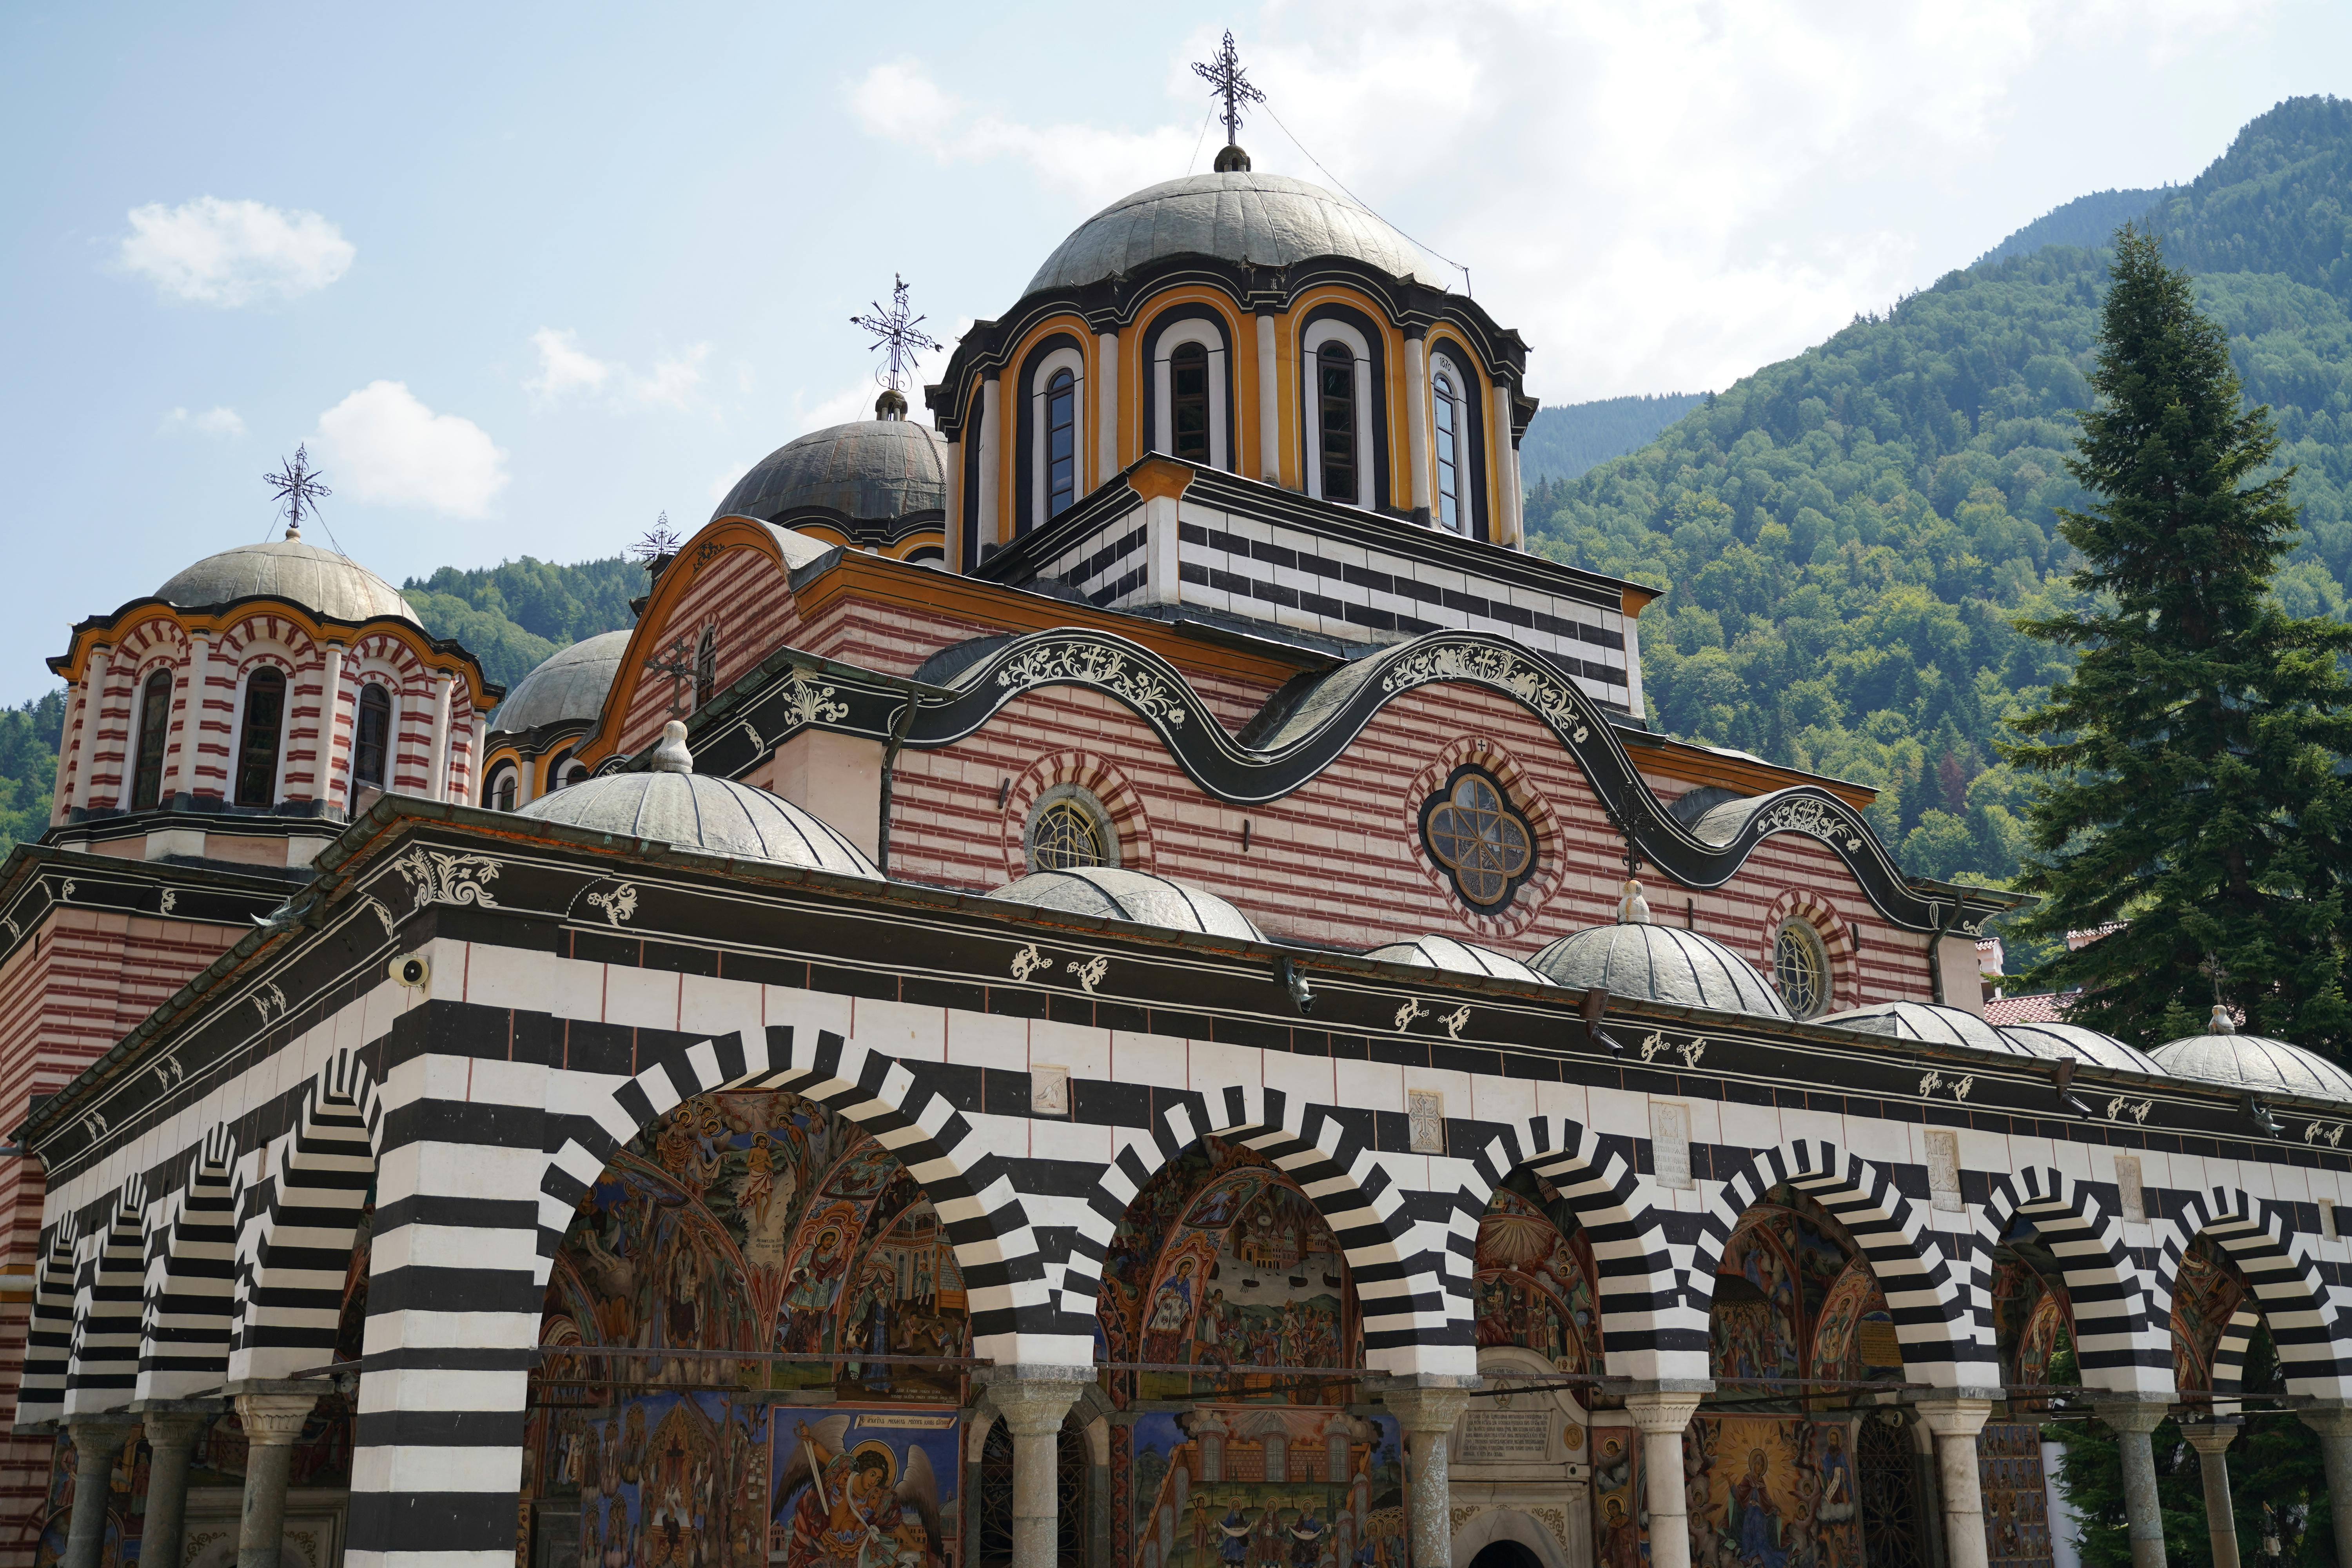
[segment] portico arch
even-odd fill
[[[2051,1167],[2028,1167],[2010,1176],[1995,1176],[1990,1198],[1976,1219],[1977,1249],[1969,1268],[1973,1323],[1979,1344],[1992,1344],[1995,1335],[1992,1298],[1994,1253],[2024,1220],[2060,1266],[2079,1371],[2085,1387],[2120,1393],[2168,1394],[2172,1387],[2169,1342],[2150,1300],[2149,1281],[2125,1245],[2116,1217],[2108,1211],[2095,1186]]]
[[[2289,1393],[2336,1400],[2352,1395],[2352,1370],[2336,1338],[2337,1319],[2317,1266],[2284,1212],[2242,1190],[2220,1187],[2188,1194],[2173,1236],[2168,1237],[2156,1272],[2156,1305],[2169,1322],[2179,1306],[2185,1258],[2200,1237],[2209,1238],[2242,1274],[2251,1296],[2244,1304],[2259,1312],[2269,1327]]]

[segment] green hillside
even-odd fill
[[[2062,601],[2071,551],[2056,539],[2053,509],[2082,501],[2065,470],[2105,281],[2104,251],[2058,245],[1952,273],[1883,316],[1864,316],[1815,350],[1763,369],[1691,412],[1648,447],[1568,482],[1536,486],[1526,509],[1532,545],[1549,554],[1667,589],[1643,618],[1645,683],[1654,721],[1675,732],[1881,786],[1875,823],[1916,873],[2013,872],[2022,787],[1993,751],[2006,713],[2063,669],[2053,651],[2015,633],[2010,617]],[[2352,101],[2292,100],[2253,121],[2194,184],[2161,192],[2148,215],[2174,263],[2197,269],[2200,303],[2226,324],[2249,395],[2277,410],[2305,536],[2275,589],[2293,615],[2344,614],[2352,565]]]
[[[620,556],[565,567],[527,556],[492,568],[463,570],[444,566],[426,578],[407,580],[401,587],[429,631],[439,637],[457,638],[481,660],[488,679],[509,689],[553,652],[588,637],[634,625],[629,600],[646,592],[643,567]]]
[[[1572,479],[1601,463],[1638,449],[1702,401],[1705,395],[1668,394],[1624,396],[1557,407],[1540,407],[1522,437],[1519,458],[1524,482]]]
[[[2154,189],[2123,189],[2095,193],[2071,200],[2013,233],[1977,260],[1977,266],[2030,253],[2050,245],[2097,247],[2105,245],[2120,225],[2144,217],[2165,192]]]

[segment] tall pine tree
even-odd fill
[[[2300,533],[2288,470],[2261,477],[2276,451],[2275,424],[2267,406],[2246,410],[2222,330],[2197,310],[2188,275],[2165,266],[2158,238],[2127,226],[2119,233],[2093,388],[2071,470],[2095,504],[2062,514],[2062,531],[2085,559],[2072,581],[2091,597],[2082,613],[2020,622],[2021,630],[2074,651],[2076,666],[2040,706],[2011,721],[2027,742],[2009,749],[2013,763],[2040,775],[2029,822],[2032,856],[2020,884],[2043,899],[2024,926],[2048,937],[2123,922],[2112,935],[2054,957],[2035,977],[2060,989],[2083,988],[2072,1019],[2147,1046],[2199,1029],[2217,995],[2242,1011],[2249,1029],[2344,1056],[2352,1037],[2345,989],[2347,879],[2352,879],[2352,794],[2344,767],[2352,745],[2352,687],[2343,668],[2352,627],[2329,619],[2291,620],[2268,594],[2273,574]]]

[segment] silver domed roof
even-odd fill
[[[1790,1016],[1781,999],[1752,965],[1726,945],[1689,930],[1635,921],[1587,929],[1555,941],[1534,955],[1529,965],[1555,984],[1580,991],[1598,985],[1617,995],[1788,1019]]]
[[[763,790],[719,777],[694,774],[682,722],[668,722],[650,770],[592,777],[532,801],[514,814],[617,837],[653,840],[715,855],[763,860],[879,879],[882,874],[858,847],[812,814]]]
[[[1081,287],[1131,271],[1150,261],[1188,253],[1279,268],[1317,257],[1335,256],[1361,261],[1391,276],[1413,279],[1443,290],[1454,276],[1385,221],[1354,201],[1303,181],[1274,174],[1235,172],[1201,175],[1153,184],[1113,203],[1076,229],[1039,268],[1025,292]]]
[[[587,638],[558,651],[525,675],[498,707],[489,727],[490,733],[520,733],[558,722],[596,721],[633,634],[627,630],[615,630]]]
[[[1959,1047],[2012,1056],[2039,1055],[2024,1044],[2014,1041],[1978,1015],[1948,1005],[1905,1001],[1874,1004],[1820,1017],[1813,1022],[1937,1046]]]
[[[990,898],[1037,907],[1246,941],[1263,941],[1263,934],[1237,908],[1220,897],[1166,878],[1129,869],[1097,867],[1031,873],[992,891]]]
[[[944,510],[946,503],[945,443],[931,426],[903,419],[875,418],[836,426],[797,437],[767,456],[739,479],[713,513],[713,520],[733,514],[787,523],[799,514],[822,512],[858,521],[892,521],[927,510]]]
[[[221,605],[249,596],[265,595],[284,599],[323,617],[353,624],[385,616],[421,623],[414,607],[386,582],[337,552],[309,544],[298,537],[242,546],[206,557],[173,576],[157,592],[157,596],[178,608],[194,608]]]
[[[2000,1026],[1999,1032],[2037,1057],[2053,1060],[2076,1059],[2099,1067],[2163,1077],[2164,1069],[2148,1055],[2112,1037],[2084,1026],[2058,1022],[2032,1022]]]
[[[2286,1095],[2352,1102],[2352,1074],[2312,1052],[2275,1038],[2231,1032],[2210,1032],[2170,1041],[2148,1054],[2166,1072],[2177,1078],[2222,1086],[2242,1092]]]
[[[1374,949],[1363,955],[1369,959],[1429,967],[1446,972],[1486,975],[1527,984],[1549,984],[1546,977],[1518,960],[1503,953],[1445,936],[1433,934]]]

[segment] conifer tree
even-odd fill
[[[2062,513],[2062,531],[2085,559],[2072,581],[2088,598],[2077,612],[2018,622],[2027,634],[2074,651],[2076,665],[2039,706],[2011,721],[2029,742],[2008,750],[2013,763],[2040,775],[2029,818],[2032,856],[2020,884],[2044,900],[2023,924],[2029,935],[2054,936],[2125,922],[2106,938],[2054,956],[2035,979],[2085,994],[2068,1014],[2074,1020],[2147,1046],[2197,1030],[2217,996],[2243,1012],[2248,1029],[2343,1055],[2352,1035],[2345,992],[2347,879],[2352,879],[2352,821],[2345,764],[2352,745],[2351,626],[2328,619],[2290,619],[2268,594],[2272,576],[2300,534],[2289,469],[2263,477],[2278,444],[2269,407],[2246,409],[2221,327],[2197,309],[2187,273],[2166,267],[2157,237],[2126,226],[2118,235],[2088,411],[2069,468],[2093,504]]]

